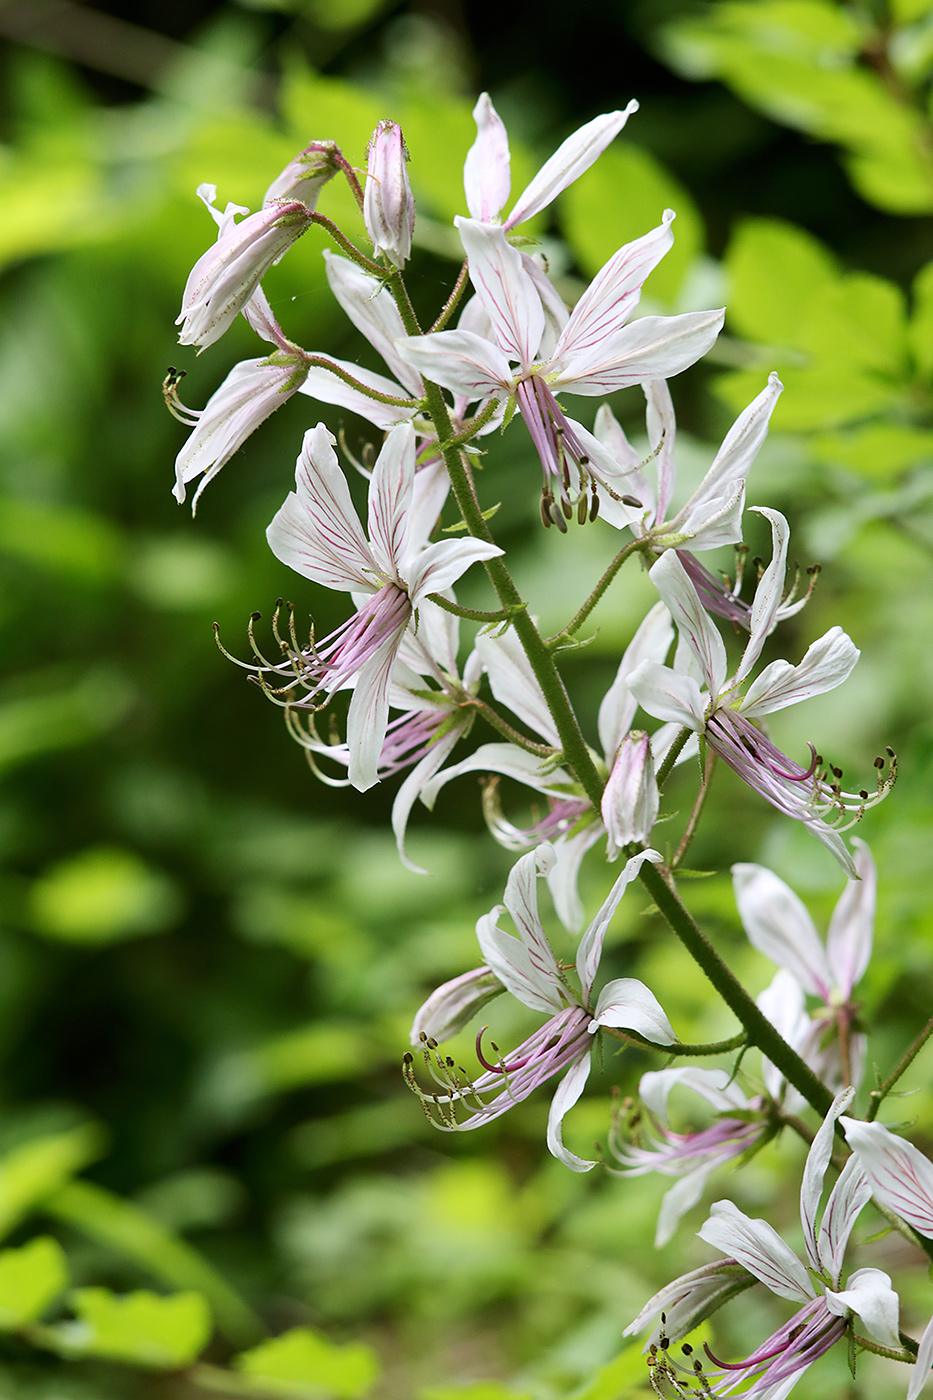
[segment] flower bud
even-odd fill
[[[439,1043],[450,1039],[490,1000],[503,991],[503,984],[488,967],[484,966],[468,972],[443,984],[435,990],[416,1013],[410,1035],[410,1043],[414,1046],[420,1045],[422,1034]]]
[[[196,345],[203,349],[219,339],[256,290],[263,275],[310,226],[310,212],[303,202],[294,200],[270,205],[236,223],[232,215],[221,224],[217,242],[200,257],[189,275],[177,324],[183,325],[178,339],[182,345]]]
[[[340,169],[340,151],[336,143],[329,140],[311,142],[304,150],[294,157],[270,185],[266,192],[263,202],[264,207],[276,201],[298,199],[310,210],[315,209],[320,190]]]
[[[623,739],[601,799],[601,812],[608,836],[608,857],[612,861],[628,843],[646,841],[658,816],[659,797],[649,737],[644,731],[633,730]]]
[[[368,149],[367,177],[364,198],[364,221],[377,255],[383,253],[396,268],[401,268],[409,258],[415,215],[415,208],[407,171],[408,154],[400,128],[396,123],[386,120],[380,122],[371,138]]]

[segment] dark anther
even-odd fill
[[[413,1063],[413,1057],[410,1052],[406,1051],[403,1055],[403,1064],[411,1066]]]
[[[860,789],[859,795],[862,800],[866,800],[869,795],[868,791],[864,789]]]
[[[262,614],[258,611],[253,611],[250,615],[251,621],[257,621],[261,619]]]
[[[692,1346],[688,1343],[684,1343],[682,1346],[682,1351],[684,1355],[689,1356],[691,1355],[693,1350]]]
[[[562,496],[561,501],[561,509],[565,518],[568,520],[572,519],[573,513],[573,508],[570,502],[567,498]]]
[[[641,508],[643,503],[636,497],[630,494],[624,494],[619,498],[622,503],[634,508]]]
[[[579,459],[579,465],[581,468],[588,467],[590,460],[588,456],[581,456]]]
[[[836,766],[832,766],[831,771],[833,775],[837,780],[842,778],[843,774],[843,770]]]
[[[893,761],[896,756],[894,750],[890,746],[886,746],[886,752],[889,758]]]
[[[874,761],[874,766],[878,769],[882,769],[884,766],[884,759],[879,756]]]
[[[588,503],[585,495],[581,495],[578,499],[577,506],[577,523],[581,526],[586,523],[588,514]]]
[[[591,522],[595,521],[599,512],[599,500],[594,486],[592,490],[589,518]]]

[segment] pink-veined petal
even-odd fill
[[[427,594],[442,593],[474,564],[499,556],[503,553],[502,549],[490,542],[474,539],[438,541],[426,547],[406,566],[405,573],[413,606],[419,607]]]
[[[685,515],[682,521],[671,534],[671,543],[682,541],[692,553],[738,543],[742,537],[742,519],[745,503],[745,483],[739,483],[735,488],[732,495],[713,499]],[[665,543],[664,536],[655,536],[658,546]]]
[[[388,724],[390,677],[404,627],[393,637],[389,637],[361,669],[351,697],[347,719],[347,743],[350,755],[348,774],[349,781],[358,791],[366,791],[378,782],[378,764]]]
[[[545,315],[537,289],[525,269],[520,252],[509,244],[503,228],[458,217],[455,222],[468,258],[471,281],[490,319],[498,347],[510,358],[516,359],[527,369],[537,356],[545,326]]]
[[[419,397],[424,392],[419,377],[399,353],[396,342],[406,334],[399,311],[391,294],[381,280],[365,272],[350,260],[325,250],[326,273],[331,290],[350,320],[380,354],[392,373],[412,396]]]
[[[497,394],[510,393],[514,390],[515,380],[508,358],[496,344],[468,331],[458,329],[399,340],[398,350],[408,363],[426,377],[470,401]]]
[[[650,576],[669,611],[681,637],[686,640],[700,668],[700,672],[713,700],[717,700],[725,681],[727,666],[725,646],[719,633],[703,607],[696,590],[675,551],[666,551],[650,570]]]
[[[407,824],[414,803],[421,795],[426,784],[434,777],[448,757],[461,736],[461,729],[454,728],[436,740],[411,771],[399,788],[392,805],[391,822],[401,862],[414,873],[429,874],[427,870],[417,865],[408,857],[405,847]]]
[[[561,742],[549,708],[522,646],[512,628],[500,635],[482,631],[476,637],[476,648],[488,676],[491,689],[496,700],[510,710],[549,744],[559,750]]]
[[[477,921],[476,932],[484,960],[511,993],[531,1009],[548,1013],[564,1009],[567,999],[556,961],[540,922],[537,904],[537,881],[553,864],[553,850],[546,844],[521,857],[512,869],[508,878],[503,902]],[[517,931],[517,936],[509,934],[499,927],[498,920],[507,910]]]
[[[490,968],[483,966],[467,972],[439,986],[425,1001],[415,1015],[409,1038],[410,1045],[420,1047],[422,1034],[440,1042],[450,1039],[486,1004],[505,989]]]
[[[659,226],[642,237],[622,246],[599,271],[576,305],[557,343],[553,358],[553,367],[560,372],[565,364],[584,363],[615,337],[629,319],[640,298],[642,286],[648,275],[673,245],[673,235],[670,226],[675,216],[672,210],[666,210]]]
[[[639,1083],[638,1094],[642,1103],[665,1127],[669,1127],[668,1100],[672,1089],[684,1087],[702,1096],[717,1112],[727,1113],[730,1109],[746,1110],[749,1106],[748,1098],[724,1069],[707,1070],[690,1065],[643,1073]]]
[[[744,715],[753,718],[774,712],[833,689],[848,678],[861,653],[841,627],[834,626],[810,646],[801,662],[796,667],[783,660],[772,662],[751,684],[738,710]]]
[[[584,1000],[588,1001],[601,957],[606,933],[610,922],[628,886],[638,874],[645,860],[655,863],[661,862],[662,857],[656,850],[646,850],[629,859],[599,911],[586,930],[579,945],[576,966],[582,989]],[[660,1012],[659,1006],[643,984],[633,982],[633,988],[642,988]],[[604,1024],[629,1024],[605,1020]],[[629,983],[633,979],[623,979]],[[599,1005],[603,1005],[601,995]]]
[[[290,494],[267,530],[267,539],[276,557],[302,575],[333,589],[374,591],[377,566],[351,500],[347,484],[333,448],[335,440],[322,423],[306,432],[296,467],[296,492]]]
[[[674,493],[676,482],[676,466],[674,455],[676,436],[676,421],[672,402],[666,379],[652,379],[642,384],[646,400],[646,423],[650,449],[656,456],[657,496],[656,523],[663,521]]]
[[[654,1242],[655,1249],[663,1248],[672,1239],[683,1216],[697,1204],[703,1193],[708,1178],[717,1164],[710,1162],[702,1164],[679,1178],[663,1197],[657,1220]]]
[[[856,1155],[852,1155],[848,1160],[834,1186],[824,1211],[817,1242],[817,1252],[822,1268],[837,1282],[840,1277],[845,1249],[854,1224],[863,1207],[871,1199],[872,1188]]]
[[[698,683],[690,676],[646,659],[629,676],[629,688],[640,706],[649,714],[656,718],[688,728],[701,735],[705,729],[705,705]]]
[[[579,1099],[583,1091],[590,1072],[591,1057],[588,1050],[577,1063],[571,1066],[557,1088],[550,1107],[547,1130],[547,1145],[551,1154],[571,1170],[582,1173],[592,1169],[597,1162],[581,1158],[567,1149],[563,1144],[562,1131],[563,1118]]]
[[[611,981],[601,990],[589,1028],[593,1032],[601,1026],[631,1030],[652,1042],[664,1045],[675,1045],[678,1040],[666,1014],[655,996],[645,984],[634,978],[622,978]],[[643,853],[649,858],[657,857],[657,852]]]
[[[736,1260],[777,1295],[795,1302],[804,1302],[816,1296],[806,1270],[789,1247],[771,1226],[762,1220],[749,1218],[730,1201],[723,1200],[712,1205],[709,1218],[697,1233],[701,1239]]]
[[[739,863],[732,866],[734,892],[742,924],[752,945],[777,965],[788,970],[806,991],[828,1002],[833,987],[824,947],[809,912],[794,891],[774,873],[762,866],[750,863]]]
[[[827,1307],[832,1314],[844,1317],[850,1309],[858,1316],[870,1336],[883,1346],[899,1350],[901,1346],[899,1334],[899,1297],[892,1288],[890,1277],[882,1271],[872,1268],[863,1268],[852,1274],[845,1289],[838,1292],[826,1290]]]
[[[849,1086],[835,1097],[825,1118],[814,1138],[808,1153],[802,1178],[800,1200],[800,1214],[807,1254],[813,1268],[819,1271],[822,1266],[817,1248],[816,1227],[816,1218],[822,1193],[825,1174],[832,1152],[836,1118],[845,1112],[854,1097],[855,1089]]]
[[[388,433],[374,466],[370,484],[368,526],[373,552],[388,576],[398,577],[400,566],[405,554],[408,540],[411,502],[414,484],[415,442],[413,427],[406,423],[395,427]]]
[[[860,1160],[875,1194],[881,1202],[895,1211],[921,1234],[933,1238],[933,1163],[910,1142],[894,1134],[877,1122],[868,1123],[843,1117],[842,1122],[848,1143]]]
[[[784,386],[773,371],[769,376],[767,386],[739,416],[728,432],[707,473],[677,518],[685,517],[714,499],[730,493],[737,484],[746,480],[750,468],[757,456],[766,437],[771,415]]]
[[[638,102],[632,99],[624,110],[603,114],[581,127],[563,142],[556,152],[549,158],[518,198],[505,223],[505,228],[512,228],[544,209],[565,189],[585,172],[596,160],[627,122],[628,117],[638,110]]]
[[[484,92],[480,96],[472,113],[477,127],[477,136],[466,157],[463,175],[467,205],[472,219],[490,223],[498,218],[509,196],[511,185],[509,142],[506,129],[488,94]]]
[[[756,512],[764,516],[770,522],[772,533],[772,558],[758,582],[749,617],[750,636],[734,678],[734,682],[737,686],[748,676],[759,658],[765,642],[775,625],[784,590],[789,529],[786,519],[781,513],[767,508],[755,507]]]
[[[848,883],[833,912],[827,935],[827,960],[833,981],[843,996],[848,999],[867,968],[872,949],[876,899],[876,872],[874,862],[868,847],[864,842],[856,838],[852,841],[856,849],[855,864],[859,878]]]
[[[554,842],[555,862],[547,877],[547,883],[558,919],[570,933],[579,933],[585,917],[584,907],[578,891],[578,876],[583,857],[604,835],[600,823],[594,821],[580,829],[559,837]]]
[[[554,365],[555,377],[549,380],[552,390],[594,396],[612,392],[646,380],[673,377],[700,359],[713,345],[723,324],[724,311],[687,312],[676,316],[646,316],[628,324],[610,339],[593,344],[588,353],[578,350],[571,354],[564,352],[561,365]]]
[[[499,773],[548,796],[565,797],[574,789],[573,780],[567,772],[514,745],[506,743],[490,743],[481,746],[466,759],[437,775],[424,789],[422,800],[427,807],[432,808],[439,792],[450,780],[471,772]]]

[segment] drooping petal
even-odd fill
[[[868,846],[856,837],[852,843],[856,849],[855,864],[859,878],[848,883],[833,912],[827,935],[827,960],[834,984],[847,1000],[867,968],[872,948],[876,898],[876,869]]]
[[[855,1089],[849,1086],[835,1097],[825,1118],[814,1138],[807,1156],[801,1184],[800,1212],[806,1250],[812,1267],[817,1270],[821,1270],[822,1264],[817,1248],[816,1219],[823,1190],[824,1177],[831,1157],[836,1119],[844,1113],[854,1097]]]
[[[757,1006],[789,1045],[799,1053],[809,1034],[813,1024],[806,1010],[804,992],[796,978],[782,967],[769,984],[756,999]],[[776,1100],[782,1100],[787,1112],[798,1112],[806,1102],[796,1089],[787,1084],[781,1071],[767,1058],[763,1057],[762,1069],[765,1086],[769,1095]]]
[[[612,888],[609,895],[582,937],[578,950],[576,966],[582,989],[584,1000],[588,1001],[600,960],[608,926],[628,886],[638,874],[645,859],[655,863],[661,862],[662,858],[658,851],[648,850],[637,854],[628,861]],[[648,993],[652,1003],[661,1011],[654,998]],[[635,987],[642,988],[642,983],[635,983]],[[603,1024],[624,1024],[608,1021]]]
[[[672,210],[665,210],[661,225],[642,237],[621,247],[599,271],[575,307],[555,347],[552,367],[561,374],[567,365],[585,363],[619,332],[629,319],[640,298],[642,286],[648,275],[673,245],[673,235],[670,226],[675,216]]]
[[[651,379],[668,378],[680,373],[706,354],[715,341],[723,324],[724,311],[689,312],[669,317],[646,316],[627,325],[610,339],[593,344],[587,353],[578,350],[571,356],[565,352],[559,371],[549,383],[555,393],[562,391],[588,396],[602,395]]]
[[[703,1193],[707,1180],[717,1164],[712,1161],[700,1165],[679,1178],[663,1197],[657,1220],[654,1244],[656,1249],[662,1248],[672,1239],[683,1216],[697,1204]]]
[[[875,1195],[923,1235],[933,1238],[933,1165],[919,1149],[876,1122],[868,1123],[843,1117],[842,1124],[849,1144],[861,1162]]]
[[[498,218],[508,198],[511,186],[509,145],[506,129],[488,94],[483,92],[472,111],[477,128],[477,136],[466,157],[463,175],[467,206],[472,219],[490,223]]]
[[[681,542],[689,546],[691,553],[739,543],[742,537],[742,518],[745,502],[745,483],[739,483],[730,495],[714,498],[700,506],[687,512],[683,517],[682,524],[668,535],[660,534],[654,536],[657,547],[664,545],[679,547]]]
[[[644,1105],[665,1127],[670,1127],[667,1106],[670,1093],[676,1087],[688,1088],[699,1094],[719,1112],[724,1113],[731,1109],[745,1110],[749,1107],[748,1099],[725,1069],[706,1070],[690,1064],[658,1071],[647,1071],[639,1082],[638,1095]]]
[[[400,786],[393,802],[391,820],[400,859],[405,866],[414,873],[425,874],[430,873],[414,863],[406,854],[405,841],[408,821],[412,808],[426,786],[439,770],[450,754],[461,736],[462,730],[454,727],[432,743],[427,752],[414,767]]]
[[[590,1170],[596,1165],[595,1161],[580,1158],[564,1146],[562,1136],[562,1122],[567,1112],[574,1106],[581,1096],[590,1072],[591,1056],[587,1051],[576,1064],[571,1066],[557,1088],[550,1107],[547,1130],[547,1145],[551,1154],[571,1170],[582,1173]]]
[[[517,200],[505,223],[505,228],[512,228],[544,209],[565,189],[587,170],[624,126],[629,116],[638,110],[638,102],[632,99],[624,110],[602,115],[581,127],[563,142],[556,152],[548,159]]]
[[[724,1200],[713,1205],[708,1219],[697,1233],[700,1238],[739,1262],[774,1293],[795,1302],[804,1302],[816,1296],[806,1270],[790,1248],[766,1221],[750,1219],[730,1201]]]
[[[734,891],[741,920],[751,944],[777,965],[788,970],[806,991],[828,1002],[832,989],[832,979],[827,965],[825,951],[809,912],[794,891],[774,873],[762,866],[749,863],[739,863],[732,867]]]
[[[502,555],[503,550],[491,542],[475,539],[448,540],[436,541],[419,552],[413,560],[407,561],[403,571],[414,607],[419,607],[426,595],[443,592],[474,564]]]
[[[883,1346],[899,1350],[901,1346],[899,1335],[899,1297],[892,1287],[890,1277],[882,1271],[872,1268],[863,1268],[852,1274],[845,1289],[838,1292],[826,1290],[826,1303],[831,1313],[844,1317],[850,1309],[859,1317],[869,1335]]]
[[[623,848],[633,842],[643,843],[648,840],[658,816],[659,796],[649,736],[644,731],[632,730],[619,749],[603,792],[600,807],[607,834],[607,859],[615,860]]]
[[[425,805],[432,808],[439,792],[450,781],[469,772],[497,773],[509,777],[546,795],[565,798],[575,785],[566,770],[552,767],[545,761],[512,744],[502,743],[489,743],[481,746],[466,759],[441,773],[425,787],[422,799]]]
[[[763,716],[833,689],[847,679],[861,654],[841,627],[834,626],[810,646],[801,662],[796,667],[783,660],[772,662],[752,683],[738,709],[749,718]]]
[[[520,252],[509,244],[504,228],[458,217],[455,222],[468,258],[471,281],[491,321],[496,342],[505,355],[519,361],[524,368],[530,367],[537,356],[545,326],[545,318],[540,298],[533,282],[525,270]]]
[[[387,639],[371,659],[362,666],[352,693],[347,718],[347,743],[350,755],[348,775],[351,785],[362,793],[379,782],[378,765],[388,723],[390,679],[404,627]]]
[[[589,1029],[594,1032],[601,1026],[630,1030],[657,1044],[670,1045],[677,1043],[677,1038],[665,1012],[650,989],[636,978],[614,979],[601,990]]]
[[[696,590],[675,551],[666,551],[651,569],[649,575],[670,612],[678,631],[692,650],[707,688],[714,701],[718,698],[726,677],[727,663],[725,647],[721,637],[702,605]]]
[[[600,822],[593,821],[579,829],[559,837],[554,841],[555,863],[547,877],[547,883],[558,919],[569,932],[577,934],[582,927],[585,915],[583,904],[578,891],[578,876],[583,857],[604,836]]]
[[[666,1318],[665,1333],[671,1342],[679,1341],[733,1296],[751,1286],[754,1282],[745,1269],[734,1260],[727,1259],[701,1266],[666,1285],[647,1302],[638,1315],[623,1331],[623,1336],[632,1336],[643,1330],[649,1321],[663,1312]]]
[[[759,658],[765,642],[776,624],[778,612],[783,597],[786,572],[786,558],[789,539],[789,526],[784,516],[779,512],[763,507],[755,507],[756,512],[768,518],[772,532],[772,558],[758,582],[749,617],[750,636],[734,678],[735,684],[740,684],[750,673]]]

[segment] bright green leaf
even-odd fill
[[[4,498],[0,500],[0,551],[17,556],[80,583],[99,584],[113,581],[118,575],[123,553],[123,542],[116,526],[104,517],[77,508],[35,501]]]
[[[905,304],[901,290],[893,283],[867,273],[851,273],[832,284],[824,284],[810,300],[802,319],[798,344],[824,364],[869,370],[896,379],[905,377],[907,344]]]
[[[132,699],[128,684],[120,673],[99,669],[88,674],[67,688],[0,702],[0,772],[38,755],[85,743],[115,726],[126,714]]]
[[[363,1342],[337,1346],[324,1336],[308,1328],[297,1327],[235,1358],[234,1367],[249,1378],[261,1381],[270,1394],[299,1397],[323,1395],[339,1400],[355,1400],[369,1391],[379,1377],[380,1369],[376,1353]]]
[[[914,280],[912,290],[913,313],[908,334],[914,362],[919,375],[926,380],[933,378],[933,262],[929,262],[920,271]]]
[[[202,1255],[185,1241],[178,1238],[139,1206],[111,1193],[92,1182],[72,1181],[48,1196],[43,1207],[48,1213],[136,1263],[170,1286],[195,1290],[209,1301],[219,1329],[235,1344],[243,1345],[262,1333],[262,1325],[247,1304]]]
[[[88,849],[52,867],[32,885],[28,902],[35,929],[48,937],[74,943],[106,944],[163,930],[176,922],[181,912],[181,900],[174,883],[130,851],[104,847]]]
[[[64,1347],[79,1354],[100,1356],[154,1368],[175,1369],[193,1361],[209,1339],[211,1328],[210,1315],[205,1301],[198,1293],[186,1292],[165,1297],[142,1290],[119,1296],[106,1289],[94,1287],[75,1290],[70,1297],[80,1321],[61,1325],[56,1330]]]
[[[795,225],[774,219],[748,219],[740,225],[727,251],[725,263],[729,279],[728,316],[730,326],[741,335],[768,346],[795,346],[814,296],[836,281],[837,273],[832,255],[819,241]]]
[[[776,407],[772,421],[775,428],[786,431],[802,431],[835,427],[857,419],[864,419],[891,407],[901,397],[898,388],[846,364],[836,365],[831,364],[802,368],[795,367],[779,368],[785,389]],[[740,370],[720,375],[714,383],[717,394],[737,415],[762,388],[762,372],[758,370]]]
[[[68,1131],[31,1140],[18,1145],[0,1159],[0,1236],[7,1234],[30,1211],[71,1177],[101,1155],[102,1137],[99,1129],[91,1124],[84,1124]]]
[[[56,1240],[48,1236],[35,1238],[23,1247],[0,1251],[0,1330],[14,1330],[39,1318],[48,1306],[65,1288],[69,1281],[67,1262],[63,1250]]]
[[[704,237],[701,218],[688,192],[647,150],[630,144],[613,146],[564,193],[561,202],[562,229],[584,271],[592,275],[626,242],[636,238],[658,224],[666,207],[676,211],[674,246],[651,274],[647,283],[647,294],[669,305],[675,301],[689,267],[703,249]]]

